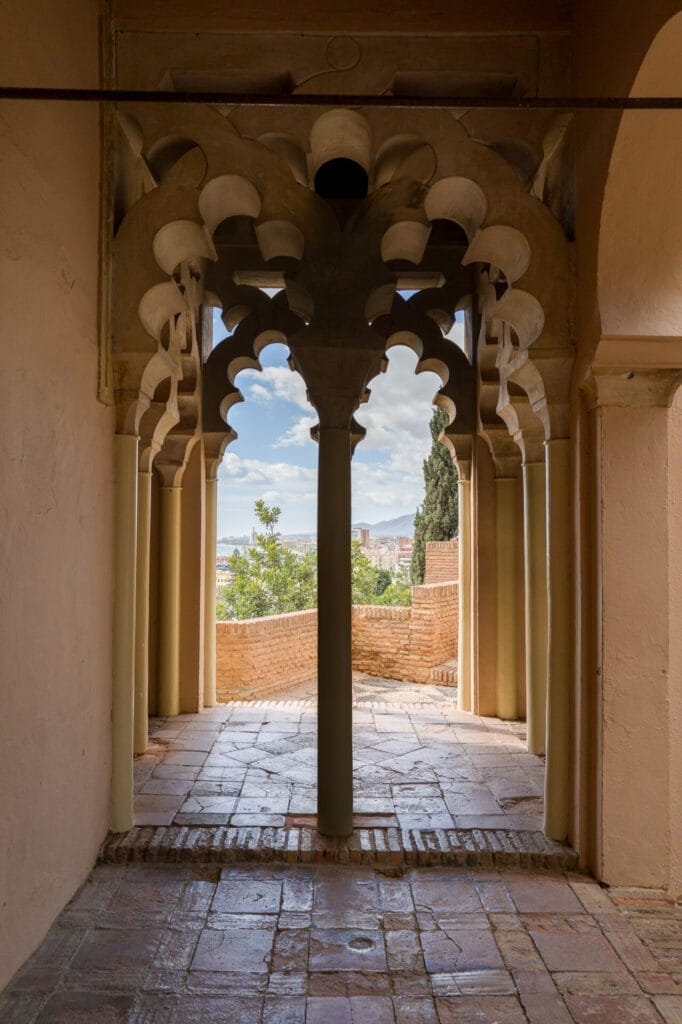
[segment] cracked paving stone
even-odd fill
[[[237,928],[221,930],[211,928],[202,931],[191,966],[191,971],[258,973],[266,973],[270,962],[274,938],[274,930]]]

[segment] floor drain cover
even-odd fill
[[[348,948],[349,948],[355,951],[363,952],[373,948],[374,944],[372,940],[366,937],[359,936],[359,937],[354,938],[348,942]]]

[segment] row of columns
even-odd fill
[[[565,840],[568,830],[570,775],[572,625],[570,539],[570,450],[567,438],[547,441],[541,449],[542,459],[523,458],[515,475],[494,475],[493,460],[485,444],[474,444],[471,462],[459,461],[459,547],[460,571],[458,704],[461,710],[509,719],[526,716],[528,750],[546,757],[545,802],[545,833],[554,839]]]
[[[115,435],[116,476],[114,635],[113,666],[111,827],[114,832],[126,831],[133,825],[133,755],[144,753],[148,744],[148,720],[150,705],[161,717],[199,710],[216,704],[215,659],[215,626],[216,478],[211,464],[207,474],[195,472],[190,486],[168,485],[162,480],[156,498],[152,469],[140,464],[140,442],[136,435]],[[183,550],[189,545],[183,534],[183,508],[191,505],[202,511],[201,558],[192,550],[192,572],[203,559],[202,593],[189,612],[183,607],[188,589],[182,585]],[[181,644],[194,649],[195,679],[183,680]],[[192,457],[202,459],[201,441],[197,441]],[[156,608],[155,629],[151,629],[151,608]],[[152,653],[156,671],[151,677]],[[156,557],[152,558],[153,538]]]
[[[570,680],[569,441],[547,442],[544,462],[524,462],[519,477],[490,477],[483,446],[475,446],[471,465],[459,464],[460,540],[459,704],[463,710],[515,719],[526,704],[529,751],[547,754],[545,829],[552,838],[565,839],[568,821]],[[318,521],[318,828],[326,835],[348,835],[352,830],[352,715],[350,509],[351,428],[346,424],[321,422],[319,436]],[[112,829],[119,831],[132,825],[132,756],[146,750],[150,679],[149,670],[152,509],[152,472],[140,469],[137,437],[117,436],[117,580],[115,606],[114,701],[114,784],[112,788]],[[159,487],[159,518],[157,710],[165,717],[215,704],[215,595],[216,479],[212,475],[204,482],[204,592],[200,628],[204,668],[197,707],[182,705],[180,667],[183,486]],[[479,627],[491,618],[495,623],[493,686],[481,676],[481,646],[490,640]],[[480,552],[487,547],[487,566],[494,564],[495,581],[482,581]],[[494,504],[494,516],[480,514],[486,486]],[[525,701],[520,693],[520,643],[525,654]],[[488,536],[480,530],[487,523]]]

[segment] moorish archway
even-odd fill
[[[116,240],[114,350],[121,490],[117,693],[119,750],[126,750],[131,729],[125,677],[139,628],[123,609],[135,597],[136,546],[144,553],[144,524],[137,521],[134,483],[141,468],[138,437],[146,469],[156,459],[169,493],[162,548],[172,562],[165,578],[166,710],[177,709],[177,570],[177,495],[189,451],[200,442],[209,482],[231,437],[228,408],[240,397],[233,378],[272,340],[285,340],[320,418],[320,510],[318,528],[320,689],[318,826],[328,835],[345,835],[352,827],[350,678],[350,458],[358,438],[354,415],[391,344],[408,343],[419,355],[418,369],[436,369],[443,383],[437,399],[450,416],[444,438],[458,462],[463,518],[464,583],[460,629],[463,653],[459,696],[462,708],[513,717],[524,692],[534,750],[547,748],[546,833],[561,840],[567,835],[570,581],[567,566],[568,495],[567,388],[572,356],[566,243],[561,228],[541,202],[529,196],[515,171],[492,149],[470,139],[463,127],[441,112],[422,112],[407,135],[381,113],[334,110],[296,122],[294,135],[264,129],[261,111],[258,141],[240,135],[216,110],[191,108],[178,135],[175,111],[130,108],[123,126],[159,182],[129,208]],[[131,823],[124,758],[116,757],[114,815],[119,828]],[[457,308],[469,309],[468,352],[444,338]],[[217,305],[234,333],[211,352],[209,318]],[[204,618],[204,700],[213,700],[209,617]],[[494,552],[489,566],[497,585],[496,610],[490,607],[479,552]],[[491,501],[499,507],[496,536],[487,537],[484,510]],[[207,538],[215,531],[214,494],[205,488]],[[396,292],[407,282],[417,291],[407,303]],[[273,300],[259,290],[266,283],[283,287]],[[496,659],[483,661],[493,628]],[[518,650],[521,633],[527,659],[520,675]],[[138,625],[144,622],[144,595],[138,602]],[[205,614],[212,601],[206,572]]]

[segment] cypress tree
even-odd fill
[[[444,541],[452,539],[458,532],[458,474],[449,452],[437,439],[448,422],[447,415],[443,410],[436,408],[431,419],[430,427],[432,438],[431,451],[423,463],[425,491],[423,504],[415,514],[413,549],[410,571],[412,585],[420,585],[424,579],[426,542],[431,541]]]

